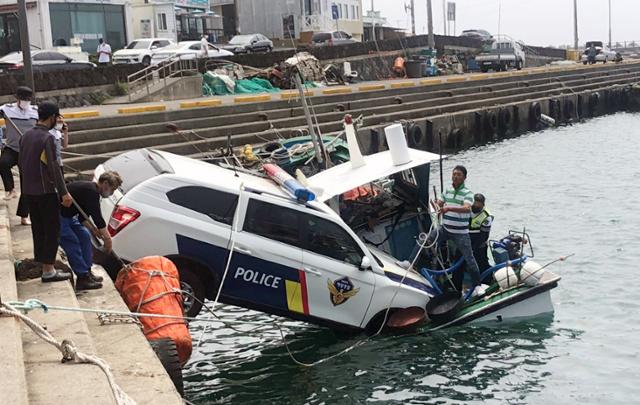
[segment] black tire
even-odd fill
[[[583,64],[583,65],[587,65],[588,63],[588,61],[584,61]]]
[[[145,56],[142,60],[142,65],[145,66],[149,66],[151,61],[151,57],[147,56]]]
[[[522,61],[518,61],[516,65],[516,69],[518,70],[522,70],[523,66],[523,62]]]
[[[112,254],[108,255],[98,249],[97,250],[94,246],[93,251],[93,260],[95,264],[98,264],[103,267],[111,279],[115,282],[117,275],[122,268],[122,263]]]
[[[175,263],[178,268],[180,277],[181,289],[190,294],[183,294],[183,303],[185,316],[190,317],[196,317],[201,310],[206,296],[205,282],[198,275],[198,274],[191,270],[188,265],[182,262]]]
[[[182,368],[176,346],[175,342],[169,338],[162,338],[164,339],[150,340],[149,342],[151,346],[180,395],[184,397],[184,386],[182,372]]]
[[[542,111],[541,110],[541,106],[539,102],[534,102],[530,105],[529,112],[529,124],[531,129],[532,129],[536,128],[541,118]]]
[[[422,143],[423,137],[423,133],[421,129],[418,125],[414,124],[410,124],[407,129],[407,140],[410,147],[419,147]]]

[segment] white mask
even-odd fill
[[[55,129],[59,131],[61,131],[63,128],[63,124],[61,123],[56,123]]]
[[[31,105],[31,101],[23,100],[19,100],[18,103],[19,108],[25,110],[29,109]]]

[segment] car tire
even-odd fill
[[[149,343],[160,361],[163,367],[169,376],[179,394],[184,398],[184,385],[181,365],[175,342],[170,338],[161,338],[163,339],[150,340]]]
[[[149,66],[151,62],[151,58],[148,56],[144,56],[142,60],[142,65],[145,66]]]
[[[178,268],[180,277],[181,289],[190,294],[183,294],[184,312],[186,317],[196,317],[200,312],[206,297],[204,281],[193,271],[189,268],[188,264],[182,263],[176,263]]]

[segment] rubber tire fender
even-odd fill
[[[590,115],[593,116],[595,113],[595,111],[598,106],[600,102],[600,95],[598,92],[594,92],[589,95],[588,106]]]
[[[564,101],[563,106],[564,119],[569,120],[574,117],[575,109],[575,105],[572,99],[568,98],[567,97]]]
[[[407,132],[406,136],[408,145],[413,148],[418,147],[422,144],[423,140],[423,132],[419,125],[414,123],[410,123],[407,127]]]
[[[491,135],[495,134],[498,126],[498,118],[495,112],[496,111],[486,111],[484,119],[485,126],[485,130],[487,134]]]
[[[541,118],[542,113],[541,106],[539,102],[532,102],[529,108],[529,123],[531,128],[533,128],[537,125]]]
[[[562,112],[560,109],[560,102],[558,99],[554,98],[549,100],[549,115],[557,121],[561,121],[562,116]]]
[[[182,366],[180,362],[175,342],[170,338],[161,338],[163,339],[150,340],[149,343],[169,376],[179,394],[184,398],[184,385],[182,371]]]
[[[498,124],[499,132],[503,134],[509,129],[510,129],[512,120],[512,115],[508,108],[502,108],[499,110],[498,117]]]

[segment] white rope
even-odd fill
[[[71,340],[65,339],[60,343],[46,330],[32,319],[27,316],[22,314],[9,304],[2,303],[0,309],[0,314],[9,315],[21,320],[32,329],[34,333],[50,344],[58,349],[63,355],[63,362],[72,361],[76,363],[87,363],[96,365],[101,369],[107,378],[110,387],[117,405],[136,405],[136,402],[123,391],[118,385],[109,365],[102,359],[96,356],[86,354],[79,351]]]

